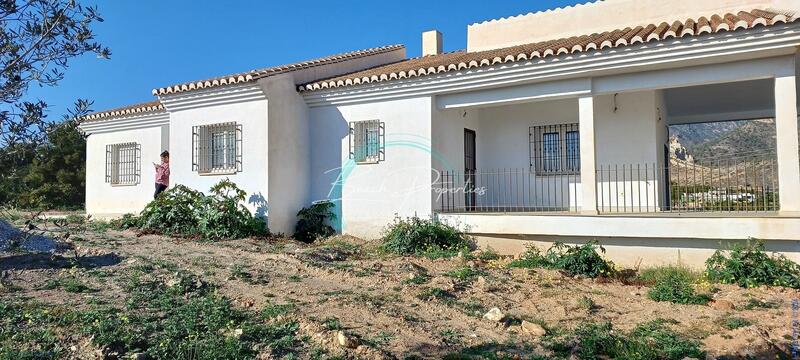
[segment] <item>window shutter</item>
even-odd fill
[[[134,155],[135,159],[134,168],[134,182],[137,184],[141,182],[141,145],[137,143],[135,145],[135,150]]]
[[[242,146],[242,137],[243,139],[242,124],[235,124],[235,151],[236,171],[238,172],[242,171],[243,166],[242,155],[243,151]]]
[[[112,145],[106,145],[106,161],[105,178],[105,182],[107,183],[111,183],[112,158]]]
[[[351,159],[355,159],[355,136],[356,132],[354,126],[357,124],[351,122],[349,126],[349,158]]]
[[[378,131],[379,137],[378,142],[379,140],[378,149],[378,161],[385,161],[385,123],[379,121],[378,124]]]
[[[199,147],[200,145],[199,130],[199,126],[193,126],[192,129],[192,171],[200,171],[200,166],[199,161],[200,151]]]

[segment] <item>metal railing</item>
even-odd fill
[[[747,212],[760,211],[769,212],[779,210],[777,161],[773,153],[726,159],[713,159],[689,162],[672,159],[670,165],[644,164],[603,165],[597,167],[596,173],[597,191],[597,206],[600,213],[701,212]]]
[[[433,194],[436,211],[442,213],[467,212],[576,212],[579,206],[578,195],[581,191],[579,174],[536,175],[527,168],[511,168],[507,169],[464,171],[437,171],[438,177],[433,184]]]

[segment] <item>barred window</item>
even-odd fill
[[[198,126],[193,127],[193,170],[201,174],[229,174],[241,171],[242,141],[242,135],[241,126],[233,122]]]
[[[578,124],[562,124],[558,125],[535,126],[529,128],[529,143],[530,163],[531,171],[541,175],[554,174],[576,174],[580,172],[580,142]]]
[[[123,143],[106,145],[106,167],[105,182],[114,185],[135,185],[140,182],[141,162],[140,145],[136,143]]]
[[[349,137],[350,147],[350,158],[357,163],[377,163],[385,159],[385,127],[384,123],[377,120],[369,120],[367,121],[359,121],[350,123],[350,133]]]

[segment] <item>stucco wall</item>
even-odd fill
[[[180,109],[170,112],[171,185],[180,184],[207,193],[210,187],[228,177],[247,193],[247,207],[256,214],[265,214],[268,202],[267,185],[267,99],[218,104]],[[212,124],[234,122],[242,125],[242,171],[234,174],[226,175],[201,175],[192,169],[192,126]]]
[[[269,226],[271,231],[277,233],[293,234],[296,223],[296,213],[308,204],[310,187],[310,143],[308,110],[300,95],[295,90],[295,81],[290,75],[265,78],[259,83],[269,99],[268,116],[268,137],[267,146],[269,157],[268,179],[269,207]]]
[[[104,133],[94,133],[87,138],[86,181],[86,213],[100,218],[117,216],[127,213],[138,213],[153,199],[154,189],[155,170],[151,163],[160,161],[159,157],[162,147],[162,126],[152,127]],[[141,173],[139,183],[134,185],[113,186],[105,182],[106,160],[106,145],[136,141],[140,145],[141,153]]]
[[[598,206],[608,211],[623,211],[634,207],[638,210],[640,204],[645,208],[655,209],[658,200],[661,196],[657,167],[661,162],[664,130],[658,128],[663,126],[664,120],[659,121],[656,110],[660,103],[660,97],[656,91],[643,91],[599,96],[594,99],[596,142],[596,154],[598,174]]]
[[[478,176],[476,185],[487,187],[487,194],[477,197],[477,206],[535,206],[545,211],[568,207],[572,209],[582,206],[579,175],[537,176],[529,173],[531,150],[528,130],[532,126],[570,124],[578,123],[578,101],[574,98],[500,106],[468,109],[438,110],[434,113],[434,148],[453,163],[457,172],[463,172],[463,127],[471,127],[476,131]],[[657,108],[663,106],[660,93],[652,91],[596,96],[594,109],[598,165],[618,167],[619,177],[605,173],[604,180],[598,186],[598,196],[605,197],[603,204],[616,203],[618,197],[620,204],[638,204],[640,196],[643,203],[655,204],[654,199],[658,192],[658,181],[653,179],[653,167],[660,163],[661,147],[666,140],[665,120],[658,121]],[[640,165],[640,174],[630,175],[630,164]],[[644,174],[644,163],[648,164],[651,174],[648,179]],[[463,205],[463,196],[455,196],[455,205]],[[623,163],[626,170],[624,178],[621,172]]]
[[[392,221],[396,215],[428,217],[431,213],[431,119],[432,105],[430,97],[420,97],[392,101],[313,108],[309,110],[311,130],[311,158],[312,200],[332,199],[337,201],[338,225],[342,232],[367,238],[379,237],[383,227]],[[385,123],[385,160],[375,164],[354,165],[349,158],[348,122],[377,119]]]

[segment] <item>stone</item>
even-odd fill
[[[502,321],[505,317],[505,316],[499,308],[495,307],[491,309],[482,317],[485,319],[492,321],[498,322]]]
[[[360,344],[360,341],[356,338],[352,336],[347,334],[343,331],[337,331],[337,340],[339,345],[346,348],[353,349],[357,348]]]
[[[547,334],[546,330],[541,326],[535,323],[530,322],[525,320],[523,320],[521,324],[521,329],[522,327],[523,332],[532,336],[539,337],[543,336]]]
[[[497,290],[497,287],[492,284],[486,277],[482,276],[478,276],[478,277],[473,284],[473,287],[481,290],[487,292],[493,292]]]
[[[131,355],[130,359],[133,360],[147,360],[148,358],[147,354],[143,353],[135,353]]]
[[[731,301],[722,299],[717,299],[719,300],[713,300],[710,304],[711,307],[718,310],[722,310],[727,311],[734,310],[735,308],[734,304]]]

